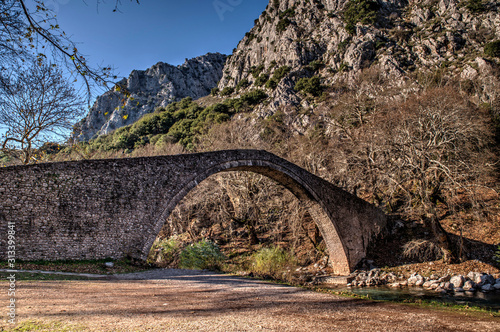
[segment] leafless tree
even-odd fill
[[[26,0],[1,0],[0,5],[0,68],[11,68],[25,61],[30,61],[34,58],[41,62],[50,59],[50,61],[65,69],[67,75],[72,75],[74,79],[78,77],[82,78],[88,93],[88,98],[91,97],[91,89],[97,85],[105,85],[115,78],[112,74],[112,68],[104,66],[93,66],[89,64],[86,58],[76,46],[75,42],[63,31],[57,22],[55,13],[51,11],[45,0],[34,0],[32,5],[28,6]],[[117,11],[121,3],[120,0],[116,0],[114,11]],[[101,2],[100,0],[96,0],[98,6]],[[130,0],[138,2],[138,0]]]
[[[2,152],[6,153],[21,159],[24,164],[32,163],[34,149],[49,136],[53,138],[64,136],[71,129],[73,125],[83,114],[83,102],[75,90],[63,76],[60,70],[49,64],[36,62],[28,66],[24,67],[18,71],[3,71],[0,75],[0,126],[8,129],[0,138]]]
[[[422,94],[402,106],[398,113],[392,115],[392,121],[386,121],[386,158],[381,166],[385,171],[385,175],[393,180],[406,194],[408,204],[414,212],[420,211],[422,220],[432,232],[439,246],[443,249],[444,259],[450,262],[459,251],[452,252],[453,247],[447,234],[440,224],[440,217],[437,211],[438,203],[449,206],[458,193],[463,193],[464,198],[473,198],[473,188],[487,164],[484,159],[491,139],[488,135],[488,130],[485,119],[476,108],[450,88],[436,88]]]

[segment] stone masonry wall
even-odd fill
[[[230,170],[254,171],[269,176],[289,189],[311,209],[329,249],[332,261],[338,261],[338,273],[348,273],[365,254],[370,239],[381,231],[385,224],[385,217],[378,209],[298,167],[265,151],[247,150],[231,150],[196,154],[112,160],[94,160],[56,163],[0,168],[0,260],[7,259],[8,225],[15,225],[16,235],[16,259],[36,260],[121,258],[127,256],[144,259],[165,220],[178,202],[193,188],[207,177],[218,172]]]

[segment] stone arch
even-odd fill
[[[371,239],[382,232],[387,222],[386,216],[376,207],[295,165],[266,151],[252,150],[225,150],[204,153],[108,160],[90,160],[0,168],[0,215],[0,231],[6,232],[8,222],[15,222],[18,242],[16,253],[19,259],[32,260],[121,258],[127,256],[144,260],[153,242],[170,213],[186,194],[209,176],[224,171],[249,171],[262,174],[276,181],[290,190],[308,209],[321,232],[326,243],[336,274],[348,274],[365,255]],[[6,242],[0,239],[0,256],[4,258],[7,251]]]
[[[142,255],[141,260],[146,258],[157,236],[171,213],[184,197],[200,183],[212,175],[223,172],[234,171],[247,171],[263,175],[273,180],[282,185],[293,193],[298,198],[308,211],[318,227],[326,244],[332,264],[335,273],[345,275],[350,273],[353,265],[348,256],[349,252],[339,234],[338,227],[329,214],[319,194],[303,179],[291,169],[268,160],[257,160],[243,159],[224,162],[208,168],[183,185],[183,187],[169,200],[163,205],[161,214],[155,219],[152,232],[147,238],[141,251]]]

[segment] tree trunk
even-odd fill
[[[456,257],[454,253],[452,242],[449,237],[449,235],[443,228],[435,214],[431,214],[424,217],[424,222],[426,227],[430,228],[434,239],[443,252],[443,261],[448,264],[456,261]]]

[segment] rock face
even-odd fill
[[[188,60],[183,65],[175,66],[160,62],[146,70],[134,70],[127,79],[120,81],[114,89],[98,97],[86,118],[75,126],[74,138],[80,141],[86,141],[98,135],[106,134],[116,129],[134,122],[145,114],[153,112],[158,107],[162,107],[186,97],[191,97],[195,99],[208,95],[211,89],[215,87],[222,76],[222,70],[227,56],[217,53],[210,53],[205,55]]]
[[[245,89],[264,88],[271,97],[269,104],[257,111],[260,116],[265,117],[286,106],[308,107],[307,101],[293,89],[295,84],[300,77],[320,76],[322,82],[327,84],[351,77],[362,69],[377,64],[384,73],[392,78],[392,82],[397,85],[413,74],[445,68],[450,77],[458,76],[471,77],[477,76],[481,68],[483,49],[486,43],[500,38],[500,17],[498,13],[498,2],[484,0],[481,11],[470,9],[458,0],[419,1],[411,0],[377,0],[376,22],[369,24],[358,23],[347,30],[345,10],[349,4],[350,0],[319,0],[309,1],[287,0],[271,0],[266,9],[256,21],[254,28],[243,38],[234,52],[228,59],[219,86],[220,90],[229,87],[249,86]],[[267,75],[271,78],[277,69],[287,65],[290,69],[287,75],[272,84],[264,85]]]
[[[483,0],[478,8],[470,8],[470,2],[458,0],[363,0],[364,4],[371,3],[373,19],[369,22],[359,15],[360,10],[348,11],[354,0],[270,0],[269,4],[223,65],[226,56],[211,54],[190,60],[181,66],[175,67],[160,63],[145,71],[133,71],[129,78],[121,82],[132,94],[133,100],[122,101],[123,95],[112,90],[97,100],[88,117],[78,125],[76,137],[82,141],[133,122],[144,114],[186,96],[197,98],[208,94],[211,88],[217,86],[224,96],[262,88],[270,98],[254,110],[258,118],[268,117],[280,110],[288,114],[297,114],[295,122],[287,123],[299,134],[315,126],[306,111],[314,112],[314,103],[305,93],[295,91],[295,85],[302,78],[318,77],[322,86],[331,86],[339,82],[350,82],[365,69],[376,66],[380,74],[388,79],[386,88],[402,86],[404,82],[415,82],[444,76],[464,81],[479,80],[483,92],[474,103],[491,102],[500,99],[496,59],[486,55],[484,49],[487,44],[500,38],[500,7],[497,1]]]

